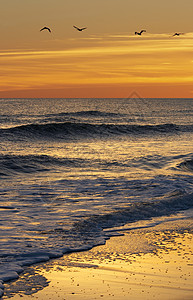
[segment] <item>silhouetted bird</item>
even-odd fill
[[[146,30],[142,30],[139,32],[135,31],[135,34],[141,35],[143,32],[146,32]]]
[[[175,33],[171,36],[179,36],[185,34],[183,33]]]
[[[86,29],[88,27],[79,28],[75,26],[72,26],[79,31],[82,31]]]
[[[47,30],[51,33],[51,29],[47,27],[44,27],[40,29],[40,31]]]
[[[146,30],[142,30],[139,32],[135,32],[135,35],[140,35],[144,32],[146,32]]]

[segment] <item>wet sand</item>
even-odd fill
[[[107,241],[105,245],[96,247],[88,251],[70,254],[66,255],[59,259],[50,261],[46,263],[27,268],[17,281],[5,285],[5,294],[3,299],[62,299],[118,299],[165,299],[163,300],[193,299],[193,219],[184,221],[184,228],[179,222],[170,222],[165,226],[159,225],[151,229],[143,229],[132,231],[127,231],[124,236],[114,237]]]

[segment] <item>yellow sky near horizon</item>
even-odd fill
[[[184,2],[185,9],[175,10],[175,19],[173,15],[168,19],[168,11],[182,2],[178,1],[166,5],[166,0],[156,6],[153,1],[148,0],[145,6],[143,1],[138,1],[139,8],[134,1],[119,0],[108,0],[104,3],[100,0],[98,2],[85,0],[80,3],[75,0],[73,4],[69,1],[64,2],[59,0],[53,1],[36,0],[32,3],[16,0],[10,9],[7,4],[2,4],[0,31],[3,41],[0,51],[0,97],[124,97],[134,90],[141,92],[143,97],[192,97],[193,67],[193,32],[191,32],[190,8],[193,8],[193,3],[189,1]],[[80,33],[74,29],[73,25],[89,27],[84,31]],[[135,36],[133,31],[143,29],[148,31],[141,36]],[[40,28],[46,25],[52,29],[52,34],[46,31],[40,32]],[[136,13],[127,20],[125,11],[130,12],[132,8]],[[185,32],[185,34],[178,37],[172,37],[173,32]],[[146,14],[150,17],[150,3],[152,7],[152,13],[153,17],[149,19],[147,24]],[[174,24],[178,16],[182,16],[176,25],[174,31]],[[116,25],[111,21],[117,16]],[[127,30],[125,26],[126,22],[130,23]],[[6,14],[12,21],[8,23]],[[150,28],[151,20],[155,28]],[[101,18],[100,25],[95,22]],[[159,12],[159,19],[154,18]],[[165,16],[164,23],[160,17]],[[137,22],[140,16],[143,21]],[[64,24],[62,25],[63,37],[61,30],[62,20]],[[40,15],[43,19],[40,23]]]

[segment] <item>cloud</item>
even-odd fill
[[[193,80],[192,69],[192,50],[193,44],[192,33],[179,37],[170,38],[170,34],[152,34],[148,33],[142,37],[133,36],[129,39],[127,35],[122,34],[110,35],[93,35],[83,39],[68,40],[65,48],[44,50],[38,49],[0,51],[0,62],[1,66],[0,75],[1,79],[0,86],[0,90],[21,89],[28,89],[39,88],[48,86],[54,88],[59,85],[76,84],[118,84],[132,82],[134,83],[139,82],[146,84],[157,83],[180,83],[178,82],[188,83]]]

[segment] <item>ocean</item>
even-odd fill
[[[102,244],[111,236],[116,235],[125,230],[151,226],[171,220],[180,220],[193,216],[193,99],[159,99],[127,98],[125,99],[0,99],[0,176],[1,180],[0,193],[0,294],[3,293],[3,282],[12,279],[16,279],[26,266],[61,256],[66,253],[90,249],[94,246]]]

